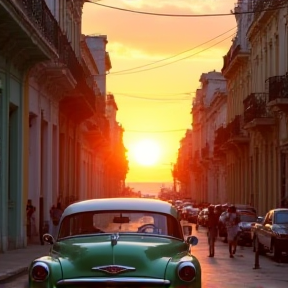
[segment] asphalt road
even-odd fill
[[[200,261],[202,269],[202,288],[284,288],[288,288],[288,260],[284,258],[282,263],[276,263],[269,254],[259,257],[259,261],[260,269],[255,269],[255,254],[252,250],[252,247],[243,246],[239,246],[236,252],[235,258],[230,259],[228,251],[228,246],[220,239],[216,240],[215,258],[208,258],[208,245],[207,241],[206,230],[204,227],[200,227],[198,231],[195,230],[195,226],[193,223],[193,230],[192,235],[198,236],[199,242],[197,246],[192,247],[192,252]],[[12,278],[9,282],[0,284],[0,288],[28,288],[27,281],[27,274],[23,274],[16,278]]]

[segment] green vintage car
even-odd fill
[[[44,241],[51,244],[51,249],[49,255],[34,259],[29,268],[29,287],[53,288],[64,287],[70,288],[103,287],[107,288],[114,287],[186,287],[201,288],[201,267],[199,262],[191,253],[192,246],[197,244],[198,240],[195,236],[191,236],[191,226],[182,227],[176,210],[170,203],[154,199],[134,198],[111,198],[84,201],[72,204],[65,209],[61,219],[57,240],[49,234],[43,235]]]

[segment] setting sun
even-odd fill
[[[157,142],[150,139],[146,139],[138,142],[137,142],[131,150],[131,155],[133,159],[134,160],[139,164],[145,166],[150,166],[156,164],[159,159],[160,153],[160,148]]]

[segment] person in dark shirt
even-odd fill
[[[35,211],[35,207],[32,204],[32,200],[30,199],[27,200],[26,209],[27,225],[27,236],[30,237],[32,236],[32,216]]]
[[[207,232],[209,248],[209,253],[208,257],[214,257],[215,251],[215,242],[217,237],[218,231],[218,216],[215,212],[214,214],[214,205],[210,205],[208,208],[208,216],[207,227],[208,231]]]

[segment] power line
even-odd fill
[[[207,48],[203,49],[202,50],[195,53],[174,61],[164,64],[163,65],[150,68],[136,71],[129,73],[130,72],[125,73],[121,73],[113,75],[110,73],[109,75],[115,76],[133,74],[141,72],[149,71],[155,69],[164,67],[168,65],[173,64],[180,61],[191,57],[199,54],[203,52],[208,50],[213,47],[230,38],[236,35],[235,34],[235,33],[231,35],[212,45]]]
[[[116,96],[121,95],[125,97],[137,99],[143,100],[160,101],[173,101],[171,102],[180,101],[191,101],[191,98],[185,98],[187,99],[181,98],[155,98],[143,97],[131,95],[126,94],[122,93],[117,93],[113,92]]]
[[[207,41],[196,46],[192,48],[179,53],[174,55],[157,61],[144,65],[132,68],[119,71],[109,73],[112,75],[125,72],[149,66],[160,62],[168,60],[172,58],[174,58],[182,54],[186,53],[210,42],[220,37],[233,30],[238,27],[234,26],[236,27],[234,27],[219,35]]]
[[[220,14],[222,13],[216,14],[176,14],[160,13],[156,13],[141,11],[139,11],[112,6],[101,4],[91,1],[87,1],[87,2],[100,6],[108,8],[132,13],[148,15],[153,16],[175,17],[209,17],[228,16],[232,16],[238,15],[251,14],[269,11],[278,10],[284,8],[288,7],[287,6],[279,7],[274,7],[267,9],[258,10],[254,11],[236,12],[230,11],[230,13],[226,13]]]

